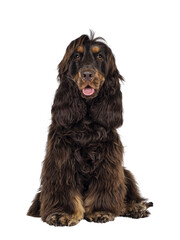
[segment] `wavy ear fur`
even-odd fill
[[[95,121],[107,128],[117,128],[121,126],[123,122],[123,118],[122,114],[123,110],[122,103],[122,94],[120,90],[120,84],[119,80],[123,81],[123,77],[120,74],[117,68],[115,63],[115,59],[110,49],[108,47],[107,61],[108,59],[108,74],[98,96],[93,102],[91,108],[91,116],[94,120]]]
[[[89,39],[88,35],[81,35],[80,37],[71,42],[68,46],[66,50],[66,52],[61,62],[59,63],[58,68],[59,76],[58,74],[59,79],[61,79],[63,75],[64,74],[68,71],[69,63],[70,58],[73,53],[78,46],[82,45],[85,40],[89,40]]]
[[[56,92],[55,98],[54,101],[52,108],[52,120],[57,126],[64,127],[66,128],[75,123],[81,120],[86,114],[86,105],[82,98],[80,97],[79,92],[79,91],[76,85],[68,76],[67,71],[68,73],[69,62],[70,58],[77,47],[82,44],[86,40],[90,38],[86,35],[81,36],[70,43],[66,50],[66,52],[61,62],[59,63],[58,68],[58,81],[60,81],[60,85]]]
[[[71,125],[80,121],[86,114],[86,105],[82,99],[79,95],[79,93],[77,87],[73,81],[65,78],[65,82],[63,80],[56,92],[54,103],[52,107],[52,121],[58,126],[67,128]]]

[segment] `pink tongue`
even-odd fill
[[[85,88],[82,90],[84,95],[89,96],[93,94],[94,93],[94,89],[92,88]]]

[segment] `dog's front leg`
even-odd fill
[[[66,139],[60,138],[54,129],[50,128],[47,146],[47,151],[45,159],[43,163],[43,167],[41,177],[41,186],[40,201],[41,205],[40,210],[40,215],[43,221],[44,221],[51,225],[62,226],[66,225],[71,226],[76,224],[83,218],[84,214],[84,209],[82,205],[82,200],[81,195],[76,188],[74,164],[74,160],[72,154],[70,143]]]
[[[85,219],[89,221],[100,222],[105,222],[114,220],[115,217],[120,215],[121,212],[124,207],[124,200],[126,192],[124,172],[122,166],[122,156],[123,148],[120,142],[115,143],[103,144],[101,147],[102,151],[97,154],[101,154],[102,159],[103,159],[101,163],[95,171],[92,178],[87,192],[85,198],[84,202],[85,210]]]

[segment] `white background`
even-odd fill
[[[179,106],[180,102],[180,8],[175,0],[165,1],[156,0],[118,1],[113,0],[109,1],[82,1],[78,0],[72,1],[37,1],[18,1],[1,0],[0,5],[0,118],[0,162],[0,213],[1,239],[133,239],[180,239],[179,226],[179,202],[180,198],[179,189],[180,178],[179,173],[180,149],[179,142],[180,130],[179,126],[180,120]],[[26,213],[38,188],[42,162],[45,154],[45,146],[51,117],[50,113],[55,91],[58,85],[56,80],[57,72],[56,68],[63,56],[67,45],[74,39],[85,33],[89,34],[89,29],[93,29],[97,35],[105,38],[115,55],[118,68],[126,81],[122,86],[124,109],[124,125],[119,130],[125,148],[124,165],[133,172],[140,187],[143,196],[154,202],[150,218],[136,220],[127,218],[118,218],[113,222],[103,224],[89,223],[83,220],[78,225],[73,227],[55,228],[44,223],[38,218],[27,217]]]

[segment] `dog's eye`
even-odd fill
[[[75,62],[76,61],[80,60],[80,54],[78,53],[76,53],[74,57]]]
[[[103,60],[103,56],[100,54],[98,54],[97,57],[98,60]]]

